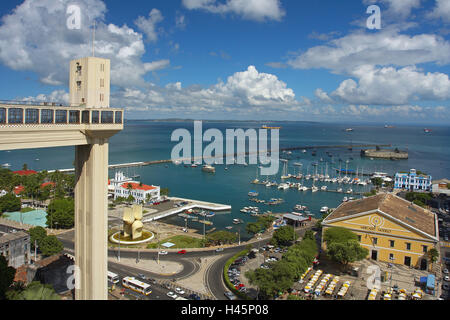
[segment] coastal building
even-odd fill
[[[429,271],[431,267],[427,252],[438,245],[439,240],[437,216],[432,212],[392,194],[384,193],[375,196],[343,203],[327,217],[322,221],[323,233],[330,227],[340,227],[348,229],[357,234],[361,246],[369,250],[368,258],[373,260],[409,266]],[[322,248],[326,250],[326,244],[322,241]]]
[[[120,197],[127,198],[131,195],[135,198],[134,203],[143,203],[160,201],[160,187],[156,186],[143,184],[130,178],[125,176],[125,175],[121,170],[115,173],[114,179],[108,179],[108,190],[110,194],[114,197],[114,200]]]
[[[37,174],[37,171],[31,170],[18,170],[20,171],[15,171],[12,173],[17,174],[21,176],[27,176],[35,174]]]
[[[134,203],[144,203],[151,202],[160,201],[160,186],[152,186],[133,181],[131,181],[115,187],[114,194],[114,199],[121,197],[128,198],[131,194],[134,198]]]
[[[432,182],[432,178],[430,175],[418,174],[415,169],[411,169],[409,173],[396,173],[394,183],[394,189],[400,189],[412,191],[431,191]]]
[[[30,236],[28,233],[21,230],[9,230],[9,232],[0,231],[0,254],[6,258],[8,265],[13,267],[17,269],[22,266],[30,263],[31,256],[30,251]]]
[[[432,193],[435,194],[444,194],[448,196],[450,196],[450,190],[449,188],[450,184],[450,180],[446,179],[440,179],[442,180],[433,181],[432,184]]]

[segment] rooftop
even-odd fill
[[[12,173],[17,174],[23,176],[34,175],[32,174],[37,174],[37,171],[31,170],[18,170],[20,171],[15,171]]]
[[[18,240],[24,238],[29,237],[29,234],[23,231],[16,231],[18,232],[14,232],[3,234],[5,235],[0,236],[0,244],[7,243],[11,241]]]
[[[129,189],[130,187],[130,185],[133,190],[141,190],[146,191],[158,189],[156,188],[158,187],[146,185],[144,184],[140,185],[139,183],[129,182],[131,183],[126,183],[122,184],[122,188]]]
[[[353,216],[358,214],[377,210],[399,220],[404,223],[429,235],[436,237],[435,214],[428,210],[414,204],[393,194],[386,193],[366,198],[343,203],[324,220],[324,222],[340,218]]]

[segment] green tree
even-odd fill
[[[9,300],[60,300],[61,298],[56,293],[52,286],[48,284],[43,284],[37,281],[34,281],[27,286],[27,287],[22,290],[15,290],[8,293]]]
[[[231,244],[237,241],[238,236],[234,233],[227,231],[217,231],[210,234],[208,234],[206,238],[207,242],[213,245]]]
[[[433,263],[435,263],[438,259],[439,255],[439,251],[435,248],[431,248],[428,252],[427,255],[428,253],[429,260]]]
[[[349,240],[345,242],[335,242],[330,244],[327,248],[327,254],[332,260],[337,262],[341,264],[345,267],[347,267],[349,263],[362,260],[362,259],[366,258],[369,252],[367,249],[361,247],[358,241],[353,240]]]
[[[30,235],[30,238],[31,248],[34,249],[35,241],[36,241],[38,247],[39,247],[40,249],[42,240],[46,238],[47,236],[47,232],[44,227],[39,226],[35,226],[37,227],[30,228],[28,231]]]
[[[371,181],[373,185],[377,187],[377,188],[382,187],[382,186],[384,182],[382,178],[378,177],[374,178],[372,178]]]
[[[312,230],[308,229],[305,233],[303,239],[308,239],[315,240],[314,232]]]
[[[16,269],[12,267],[8,266],[8,262],[4,256],[0,254],[0,300],[4,300],[5,299],[5,295],[8,289],[11,285],[13,283],[16,271]]]
[[[260,232],[261,230],[261,225],[255,222],[251,222],[246,225],[246,232],[254,235]]]
[[[74,200],[70,198],[66,199],[55,199],[51,201],[48,207],[47,214],[47,219],[46,223],[48,227],[54,228],[56,225],[58,228],[69,229],[74,226]]]
[[[40,246],[40,251],[41,251],[43,255],[48,256],[54,255],[60,253],[63,249],[63,245],[60,240],[57,239],[56,236],[52,235],[48,236],[43,239],[42,240]]]
[[[170,189],[168,188],[161,188],[160,191],[160,195],[163,196],[169,196],[170,192]]]
[[[327,229],[326,228],[324,235],[324,240],[326,243],[327,247],[333,243],[345,243],[350,240],[358,240],[358,235],[349,230],[345,228],[339,227],[332,227]]]
[[[289,246],[293,241],[297,240],[298,236],[294,231],[294,228],[291,226],[283,226],[278,229],[274,232],[273,237],[271,242],[275,245],[282,246]]]
[[[0,198],[0,214],[4,213],[5,212],[11,212],[20,211],[21,209],[21,200],[12,193],[9,193]]]

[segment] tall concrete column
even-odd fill
[[[75,295],[76,300],[107,300],[108,295],[107,276],[107,206],[108,157],[108,139],[92,137],[89,145],[75,146],[75,176],[76,180],[75,193],[75,263],[79,269],[78,286]]]

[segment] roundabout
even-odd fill
[[[110,236],[109,240],[112,242],[117,244],[130,245],[142,244],[150,241],[154,238],[154,234],[152,232],[148,231],[143,231],[141,237],[134,240],[129,237],[124,237],[122,236],[120,231],[118,231]]]

